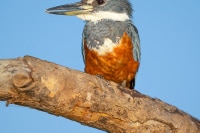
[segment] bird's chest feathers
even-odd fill
[[[95,75],[96,74],[102,75],[105,79],[112,80],[116,82],[119,82],[124,80],[128,78],[132,79],[136,72],[138,65],[138,63],[134,61],[133,56],[133,50],[132,52],[133,47],[131,39],[126,33],[124,33],[118,44],[115,44],[109,40],[105,41],[104,45],[101,45],[98,49],[94,48],[93,49],[89,49],[86,44],[84,44],[85,54],[85,72],[88,73]]]
[[[97,47],[93,47],[92,49],[89,49],[87,45],[85,43],[84,45],[86,60],[91,63],[93,64],[94,63],[97,65],[103,65],[104,63],[108,63],[110,60],[113,64],[112,65],[116,67],[116,65],[122,66],[120,65],[126,65],[126,64],[129,60],[133,60],[133,50],[132,52],[133,47],[131,39],[125,32],[117,44],[113,43],[112,40],[108,39],[105,39],[104,44]]]

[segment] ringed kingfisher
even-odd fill
[[[140,47],[140,42],[138,33],[137,29],[133,24],[131,19],[132,17],[132,10],[131,3],[127,0],[80,0],[82,1],[71,4],[67,4],[50,8],[46,10],[46,12],[52,14],[73,16],[74,15],[86,22],[82,35],[82,50],[83,58],[85,65],[85,72],[94,75],[98,75],[103,78],[107,80],[113,81],[134,90],[135,81],[135,77],[139,67],[141,54]]]

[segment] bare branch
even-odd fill
[[[7,60],[0,60],[0,100],[7,101],[7,104],[16,104],[33,108],[47,112],[55,115],[64,117],[81,123],[90,126],[110,132],[117,133],[121,132],[132,133],[136,132],[141,133],[151,132],[158,133],[195,133],[200,132],[200,122],[196,119],[175,107],[153,98],[143,95],[136,91],[124,88],[112,82],[106,81],[95,76],[90,75],[74,70],[70,69],[45,61],[33,57],[27,56],[22,58]]]

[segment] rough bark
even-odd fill
[[[127,133],[195,133],[200,132],[200,121],[173,106],[172,106],[157,99],[146,96],[134,90],[127,89],[112,82],[106,81],[98,77],[90,75],[45,61],[35,58],[26,55],[24,58],[5,60],[0,60],[0,100],[7,101],[7,104],[14,104],[26,106],[47,112],[51,114],[64,117],[81,123],[90,126],[113,133],[118,133],[122,132]]]

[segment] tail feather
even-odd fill
[[[134,89],[135,85],[135,78],[131,80],[130,85],[130,89]]]

